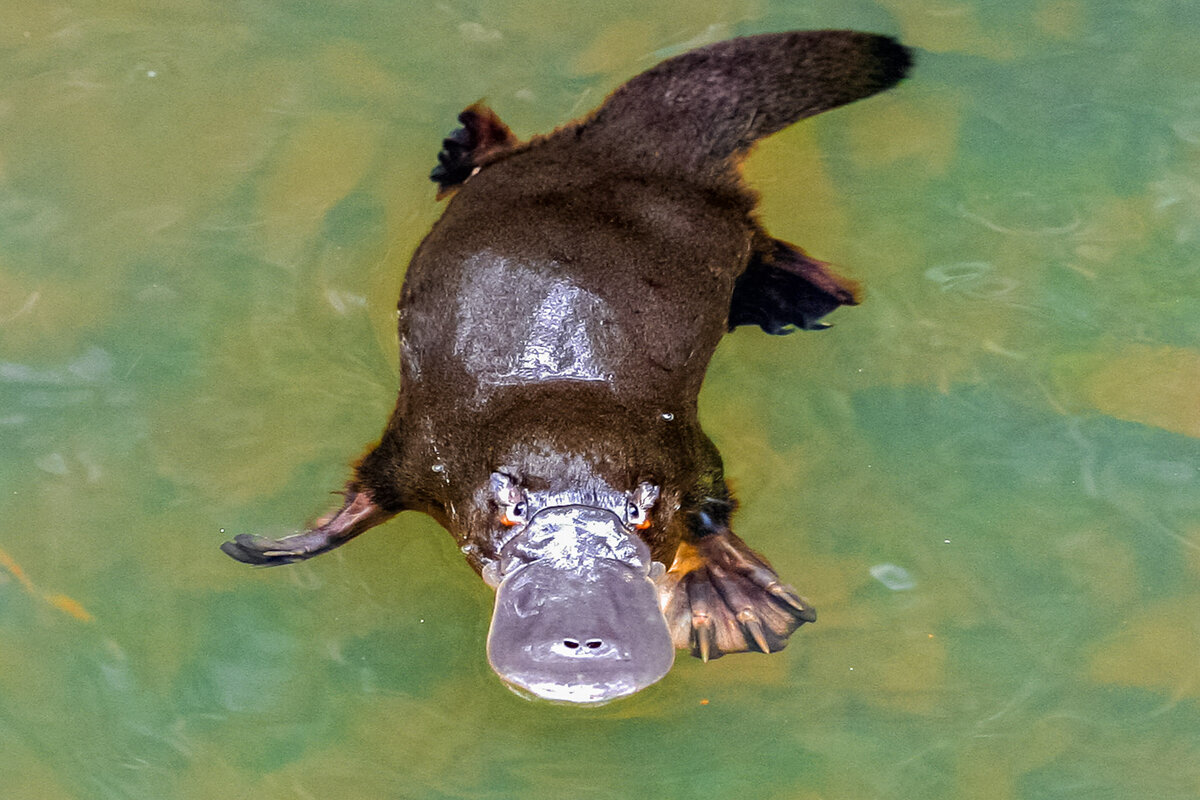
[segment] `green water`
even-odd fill
[[[766,800],[1200,798],[1200,253],[1200,5],[1190,0],[985,0],[589,2],[115,2],[4,1],[0,21],[0,793],[10,800],[76,798],[762,798]],[[216,550],[232,532],[284,533],[331,506],[348,464],[380,430],[395,394],[394,302],[408,255],[439,210],[426,176],[459,108],[485,96],[521,136],[549,129],[597,104],[608,89],[662,57],[727,35],[812,27],[853,27],[896,34],[921,50],[913,79],[899,90],[793,128],[763,145],[747,165],[770,229],[866,283],[866,303],[837,313],[833,331],[782,338],[739,330],[717,352],[701,401],[743,506],[735,525],[821,612],[780,655],[728,657],[707,665],[681,655],[668,679],[633,699],[590,712],[529,703],[503,689],[483,658],[490,596],[434,522],[406,514],[334,554],[287,568],[251,571]]]

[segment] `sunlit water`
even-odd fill
[[[0,793],[6,798],[628,798],[1198,798],[1200,790],[1200,13],[1192,0],[1018,0],[1006,3],[888,0],[442,3],[316,2],[72,4],[4,0],[0,17]],[[727,35],[807,27],[853,27],[896,34],[921,50],[913,79],[898,90],[796,127],[764,144],[747,165],[771,230],[866,283],[866,303],[837,313],[832,331],[778,338],[743,329],[721,345],[702,396],[703,415],[743,503],[735,525],[821,612],[780,655],[727,657],[706,666],[682,654],[669,678],[637,697],[596,711],[531,704],[504,690],[483,659],[490,594],[431,520],[406,514],[334,554],[287,568],[251,571],[216,550],[232,532],[284,533],[328,508],[352,458],[379,432],[396,392],[394,304],[406,258],[439,210],[426,176],[459,108],[485,96],[521,136],[547,130],[591,108],[618,82],[668,55]]]

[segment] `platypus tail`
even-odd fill
[[[754,142],[797,121],[885,90],[902,80],[911,63],[910,51],[890,37],[843,30],[824,30],[757,35],[719,42],[672,58],[639,75],[615,91],[579,131],[580,137],[623,157],[658,162],[671,169],[724,169],[729,160],[747,151]]]

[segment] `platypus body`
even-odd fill
[[[380,442],[358,462],[341,508],[306,532],[276,540],[243,535],[222,546],[235,559],[255,564],[287,563],[325,552],[406,509],[428,512],[453,534],[469,562],[498,593],[487,649],[492,668],[513,688],[545,699],[600,704],[657,682],[670,668],[677,646],[707,660],[735,650],[776,651],[816,612],[729,528],[735,503],[724,481],[720,456],[697,422],[697,397],[711,355],[724,333],[739,325],[757,325],[772,334],[821,327],[820,317],[840,305],[855,303],[854,287],[799,249],[769,236],[753,217],[755,197],[740,181],[738,162],[756,140],[803,118],[884,90],[901,80],[911,61],[907,50],[890,38],[847,30],[758,35],[722,42],[675,57],[625,83],[588,118],[522,144],[490,110],[478,103],[459,115],[463,126],[447,138],[432,177],[451,200],[410,261],[399,304],[401,383],[397,404]]]

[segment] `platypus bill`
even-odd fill
[[[891,38],[850,31],[815,31],[759,35],[720,42],[667,60],[620,87],[589,117],[522,144],[485,105],[471,106],[445,142],[432,177],[450,203],[411,258],[399,303],[401,383],[397,404],[380,441],[357,464],[342,507],[305,532],[276,540],[242,534],[221,548],[238,561],[263,565],[291,563],[328,551],[406,509],[429,513],[453,534],[469,562],[498,593],[486,650],[492,667],[509,686],[522,693],[557,701],[595,705],[633,693],[664,677],[681,647],[706,660],[732,651],[780,651],[797,626],[815,620],[814,609],[729,528],[735,503],[724,481],[720,456],[698,424],[696,402],[706,366],[724,332],[754,324],[771,334],[823,327],[820,318],[840,305],[855,304],[855,286],[794,246],[769,236],[753,217],[755,197],[741,180],[738,163],[755,141],[808,116],[872,95],[899,83],[910,65],[909,51]]]

